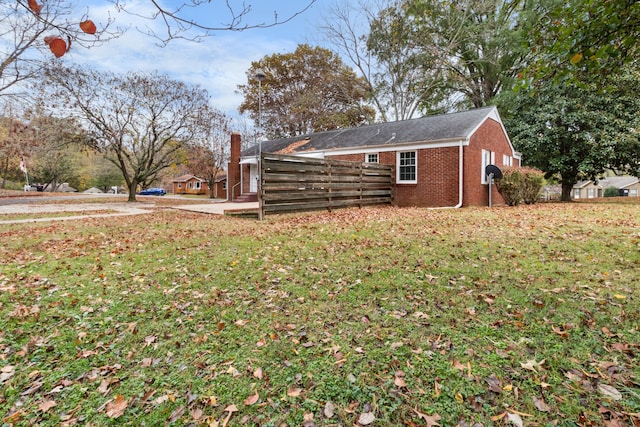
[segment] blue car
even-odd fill
[[[143,190],[138,193],[140,195],[162,196],[166,194],[165,190],[161,188],[150,188]]]

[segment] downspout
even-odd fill
[[[458,203],[454,206],[445,207],[429,208],[433,210],[442,209],[457,209],[462,207],[463,203],[463,187],[464,189],[463,180],[464,176],[463,172],[463,168],[464,164],[463,153],[464,141],[460,141],[459,150],[459,199]]]
[[[458,204],[452,207],[456,209],[462,207],[463,203],[463,192],[464,184],[463,186],[464,172],[463,174],[464,169],[463,148],[463,141],[461,141],[459,148],[459,200]]]

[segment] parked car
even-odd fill
[[[165,190],[161,188],[149,188],[144,190],[143,190],[138,193],[140,195],[145,195],[162,196],[166,194]]]

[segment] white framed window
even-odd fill
[[[366,163],[379,163],[379,157],[378,153],[368,153],[370,154],[366,154],[366,160],[365,158]]]
[[[590,198],[595,198],[595,188],[588,188],[587,191],[587,197]]]
[[[580,193],[581,193],[580,189],[574,189],[574,199],[580,199]]]
[[[638,189],[630,189],[629,192],[629,197],[637,197],[638,195]]]
[[[201,182],[199,181],[198,180],[195,184],[195,188],[199,190],[200,188],[201,190]]]
[[[182,183],[178,183],[177,186],[177,188],[181,189],[182,187]]]
[[[409,151],[405,152],[397,152],[397,183],[410,183],[414,184],[417,183],[417,151]]]
[[[481,184],[488,184],[486,173],[486,167],[491,164],[495,164],[495,153],[487,150],[483,149],[481,153]]]
[[[513,159],[512,157],[507,155],[503,155],[503,166],[512,166],[513,164]]]
[[[187,185],[187,189],[191,189],[192,187],[192,182],[188,182]]]
[[[225,180],[223,181],[222,182],[222,186],[223,190],[226,190],[227,188],[227,181]]]

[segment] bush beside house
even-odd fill
[[[532,204],[537,201],[544,183],[544,173],[537,169],[522,167],[523,168],[505,167],[501,170],[503,174],[502,178],[495,180],[497,189],[505,201],[510,206],[514,206],[523,201],[527,204]]]

